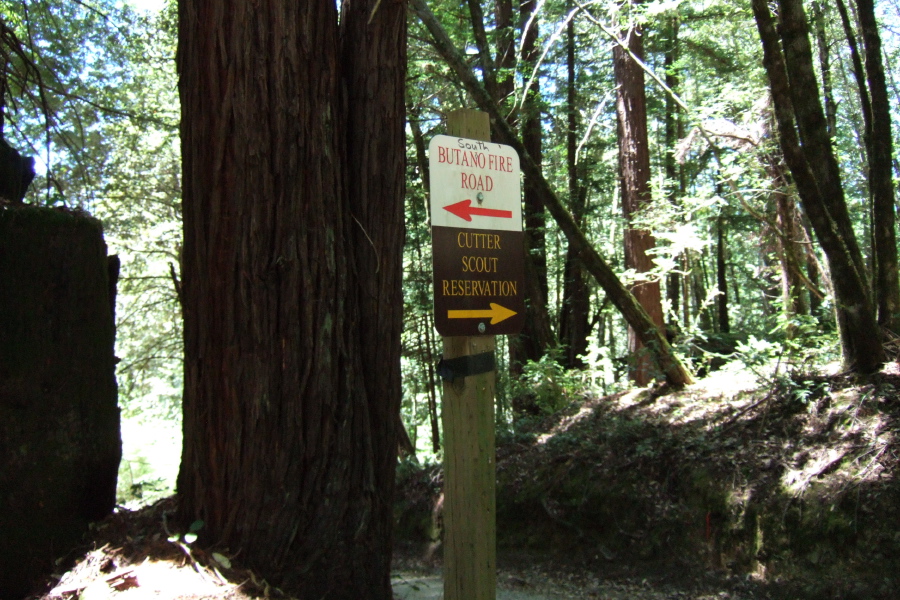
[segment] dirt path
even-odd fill
[[[709,584],[700,586],[700,589],[686,589],[682,586],[656,583],[652,585],[646,581],[602,581],[588,577],[569,581],[559,578],[538,579],[532,575],[525,578],[515,575],[501,573],[498,579],[496,600],[760,600],[771,598],[768,594],[754,589],[749,585]],[[398,571],[393,574],[392,581],[395,600],[443,600],[443,581],[441,572],[423,573]]]
[[[393,588],[395,600],[441,600],[443,596],[443,581],[441,575],[419,575],[412,573],[396,573],[392,579]],[[505,589],[498,586],[497,595],[497,600],[555,600],[569,597],[556,594],[537,593],[526,590]]]

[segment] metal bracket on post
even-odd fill
[[[494,371],[496,367],[495,355],[492,351],[472,355],[468,355],[450,359],[441,358],[437,365],[437,372],[442,379],[456,388],[464,387],[464,378]]]
[[[494,352],[486,352],[474,355],[462,356],[448,360],[442,357],[437,366],[437,373],[446,381],[452,382],[456,379],[494,371],[496,366]]]

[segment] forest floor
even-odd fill
[[[631,390],[610,396],[577,398],[562,411],[523,418],[497,441],[497,527],[499,560],[518,554],[526,558],[512,564],[520,571],[558,573],[588,595],[563,594],[572,598],[620,598],[604,588],[605,584],[649,585],[656,595],[625,594],[635,598],[729,598],[900,599],[900,480],[900,364],[891,361],[880,373],[860,378],[780,361],[751,370],[738,361],[675,393],[664,386]],[[441,472],[438,467],[418,468],[401,469],[398,533],[422,557],[439,554]]]
[[[900,456],[900,366],[895,361],[875,376],[858,380],[841,375],[791,372],[754,375],[746,370],[722,370],[681,391],[672,392],[663,387],[640,389],[604,397],[580,397],[556,414],[536,414],[517,423],[512,433],[497,436],[498,600],[600,599],[605,600],[807,599],[900,598],[900,483],[896,478]],[[240,556],[208,552],[169,528],[176,501],[170,497],[137,511],[120,510],[92,528],[84,547],[72,556],[33,598],[100,600],[284,597],[280,592],[240,564]],[[398,519],[393,584],[397,600],[428,600],[442,598],[440,559],[441,469],[406,463],[400,469],[396,507]]]
[[[166,498],[137,511],[120,510],[95,526],[76,558],[67,571],[55,574],[45,583],[45,591],[30,598],[74,600],[213,600],[248,600],[258,598],[286,599],[291,597],[224,555],[205,551],[186,542],[184,535],[179,536],[170,531],[166,518],[175,512],[175,498]],[[744,600],[767,597],[753,594],[751,583],[737,579],[729,581],[710,573],[692,578],[681,577],[675,582],[635,577],[599,578],[575,565],[526,552],[503,552],[499,556],[497,600]],[[418,554],[410,544],[402,544],[395,556],[392,582],[395,600],[439,600],[444,597],[440,559]]]

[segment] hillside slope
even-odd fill
[[[554,415],[520,420],[510,434],[498,437],[497,465],[498,544],[501,550],[524,550],[563,561],[573,569],[603,577],[636,576],[689,579],[709,572],[755,580],[778,596],[821,598],[900,598],[900,532],[894,517],[900,510],[900,487],[896,481],[900,416],[900,365],[891,362],[882,372],[861,382],[839,375],[772,376],[761,381],[742,370],[723,370],[684,390],[643,389],[601,398],[586,397]],[[440,469],[406,469],[402,471],[397,509],[400,538],[438,553]]]

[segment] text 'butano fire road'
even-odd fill
[[[519,157],[511,147],[477,140],[437,135],[430,143],[431,197],[435,311],[435,325],[440,335],[492,335],[518,333],[524,323],[524,240],[522,229]]]

